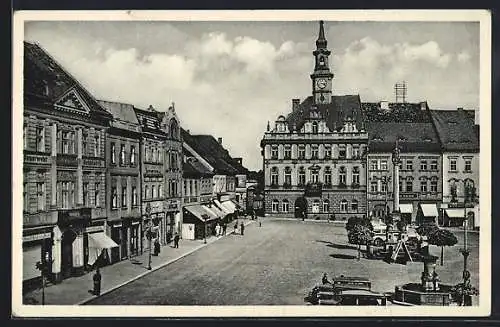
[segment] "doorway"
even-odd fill
[[[296,199],[295,204],[295,218],[303,218],[305,215],[307,211],[307,201],[304,197],[300,197]]]
[[[73,230],[69,229],[63,233],[61,240],[61,270],[62,278],[67,278],[72,275],[73,265],[73,254],[72,247],[73,243],[76,238],[76,234]]]

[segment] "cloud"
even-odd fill
[[[457,60],[462,63],[467,62],[471,59],[471,55],[466,51],[465,50],[461,52],[457,55]]]

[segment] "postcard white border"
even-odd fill
[[[488,316],[491,311],[491,137],[491,21],[490,11],[482,10],[313,10],[302,11],[292,10],[199,11],[125,11],[20,11],[14,13],[13,26],[13,110],[12,195],[13,216],[12,223],[12,315],[18,317],[193,317],[375,317],[390,316],[394,317],[415,316],[425,317],[462,316]],[[22,257],[22,172],[23,152],[21,131],[23,118],[23,56],[24,22],[29,21],[100,21],[104,20],[115,21],[218,21],[222,20],[241,21],[316,21],[321,19],[327,21],[407,21],[430,22],[475,21],[480,23],[480,142],[481,146],[480,159],[480,217],[480,285],[479,306],[471,307],[401,307],[397,306],[379,307],[286,306],[51,306],[22,305],[22,261],[15,258]]]

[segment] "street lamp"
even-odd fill
[[[45,277],[46,275],[49,271],[50,264],[54,261],[50,259],[49,254],[48,252],[45,252],[45,256],[44,261],[40,261],[36,263],[36,268],[41,271],[42,283],[42,305],[46,304],[45,303]]]
[[[147,203],[146,207],[145,211],[146,209],[147,216],[149,220],[148,229],[149,248],[149,252],[148,265],[147,269],[149,270],[153,269],[151,267],[152,253],[151,255],[152,239],[152,227],[151,212],[151,208],[150,203]]]

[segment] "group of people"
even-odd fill
[[[226,235],[227,228],[227,224],[226,223],[218,222],[215,227],[215,236],[221,236]]]

